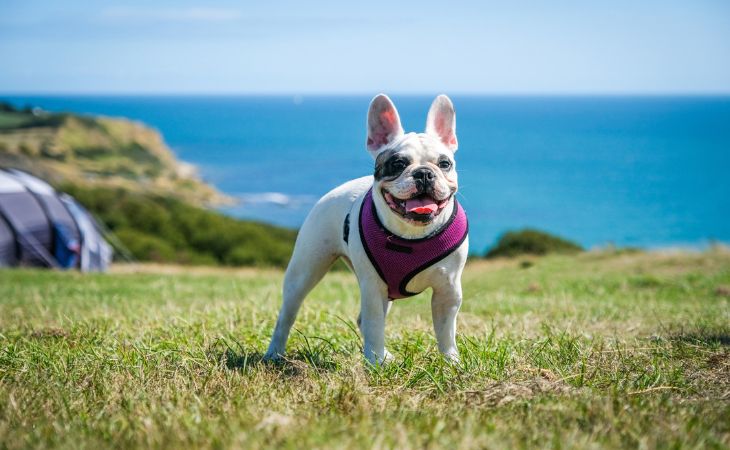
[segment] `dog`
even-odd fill
[[[379,365],[392,360],[393,356],[385,349],[384,334],[386,316],[394,300],[415,295],[430,287],[433,324],[439,350],[448,360],[459,361],[456,339],[456,318],[462,302],[461,276],[468,254],[468,226],[465,213],[455,197],[458,187],[455,154],[458,147],[453,103],[446,95],[439,95],[429,109],[424,133],[404,133],[396,107],[386,95],[380,94],[371,101],[367,118],[367,149],[375,161],[373,175],[351,180],[329,192],[316,203],[300,229],[284,280],[282,305],[265,359],[275,360],[283,357],[289,333],[304,298],[338,258],[342,258],[358,277],[361,299],[358,325],[362,334],[364,356],[370,364]]]

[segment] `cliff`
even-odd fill
[[[21,168],[45,179],[55,185],[70,183],[87,187],[99,186],[121,188],[134,192],[141,192],[173,197],[198,206],[215,206],[233,201],[201,180],[192,165],[179,161],[164,141],[159,132],[141,123],[121,118],[93,117],[67,113],[51,113],[36,109],[17,110],[8,104],[0,103],[0,166]]]

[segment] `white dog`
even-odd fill
[[[331,191],[317,202],[301,227],[284,280],[283,302],[269,348],[264,358],[277,359],[283,355],[290,330],[305,296],[321,279],[336,259],[342,257],[355,273],[360,285],[361,307],[358,323],[364,339],[364,355],[371,364],[381,364],[393,357],[385,348],[384,337],[385,319],[393,299],[408,297],[429,288],[433,289],[431,304],[434,328],[440,351],[450,360],[458,360],[456,341],[456,317],[462,301],[461,276],[468,252],[467,223],[465,213],[454,197],[458,186],[454,154],[457,149],[454,108],[449,98],[443,95],[435,99],[428,114],[425,133],[404,133],[397,110],[387,95],[380,94],[371,101],[367,121],[367,148],[375,161],[374,175],[352,180]]]

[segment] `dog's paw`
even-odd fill
[[[451,351],[442,353],[442,355],[447,362],[451,364],[459,364],[461,360],[458,351],[454,350],[455,351]]]
[[[262,359],[266,362],[279,362],[283,361],[284,357],[283,358],[283,353],[284,352],[268,350],[264,355]]]
[[[383,366],[390,363],[394,361],[394,356],[386,349],[384,352],[382,357],[380,357],[373,352],[366,356],[366,359],[369,364],[373,366]]]

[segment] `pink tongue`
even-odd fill
[[[406,200],[405,204],[405,208],[407,212],[411,212],[419,214],[428,214],[432,213],[436,211],[438,207],[436,203],[431,199],[427,197],[422,197],[424,198]]]

